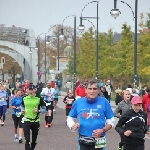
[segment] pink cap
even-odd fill
[[[140,96],[134,96],[131,101],[132,104],[142,104],[142,98],[141,100]]]

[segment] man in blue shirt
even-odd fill
[[[67,119],[67,124],[69,128],[73,131],[77,130],[78,128],[79,138],[80,150],[102,150],[102,148],[106,146],[106,140],[105,136],[106,132],[112,128],[114,120],[114,115],[110,105],[108,102],[108,100],[103,97],[101,97],[97,96],[99,92],[97,81],[89,81],[87,85],[86,90],[87,96],[82,98],[80,98],[74,102],[74,103]],[[78,123],[75,122],[75,120],[78,116]]]

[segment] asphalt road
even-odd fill
[[[45,128],[44,125],[44,115],[41,115],[41,124],[40,122],[41,127],[39,133],[37,141],[38,141],[37,148],[36,146],[35,150],[77,150],[77,139],[78,135],[77,132],[71,132],[69,128],[65,125],[65,119],[66,121],[64,105],[62,101],[63,96],[60,96],[59,98],[59,102],[58,106],[61,108],[57,108],[57,114],[54,114],[54,118],[52,127],[48,128]],[[11,117],[11,113],[9,112],[6,117],[5,125],[3,126],[4,127],[0,126],[0,150],[24,150],[24,143],[20,144],[13,141],[14,131],[13,126],[13,122]],[[119,142],[120,141],[118,133],[112,128],[107,134],[107,150],[116,150]],[[145,145],[145,150],[150,150],[150,146],[149,142],[150,142],[147,138],[146,140]],[[112,106],[113,108],[116,106]]]

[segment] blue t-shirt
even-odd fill
[[[59,93],[59,89],[58,88],[56,89],[55,90],[54,98],[58,98]]]
[[[0,98],[0,106],[8,105],[7,104],[6,98],[8,98],[8,95],[6,91],[1,91],[0,89],[0,96],[2,96],[2,98]]]
[[[94,129],[95,130],[103,128],[105,126],[106,122],[105,120],[108,119],[110,119],[115,116],[114,115],[110,105],[108,102],[108,100],[102,97],[99,97],[99,96],[93,100],[95,102],[91,103],[93,101],[88,101],[87,98],[88,97],[80,98],[74,102],[71,110],[69,114],[70,117],[77,118],[78,115],[78,118],[79,126],[78,130],[79,134],[84,135],[82,136],[92,137],[92,133]],[[104,136],[106,134],[104,133],[100,136]]]
[[[10,106],[20,107],[22,102],[22,97],[19,98],[15,96],[10,102]],[[12,114],[16,115],[16,111],[17,113],[21,112],[21,108],[19,109],[12,109]]]

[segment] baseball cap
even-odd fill
[[[33,85],[29,85],[28,89],[31,90],[35,89],[35,86]]]
[[[140,96],[134,96],[131,101],[132,104],[142,104],[142,98],[141,100]]]

